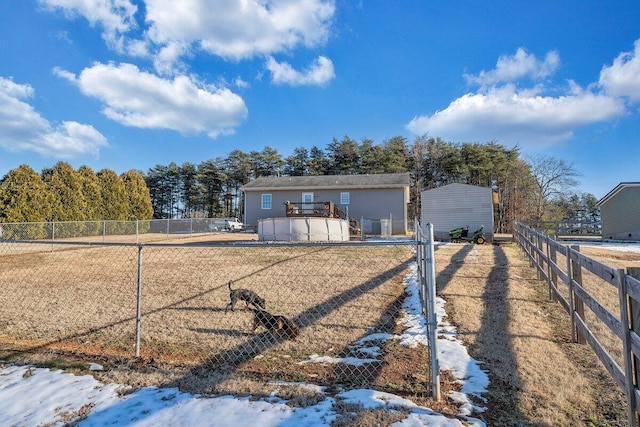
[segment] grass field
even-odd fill
[[[374,246],[358,248],[309,247],[290,250],[266,245],[262,248],[196,246],[186,239],[183,246],[143,247],[142,358],[132,358],[135,305],[137,247],[86,248],[13,255],[0,245],[0,279],[4,285],[0,298],[0,359],[48,363],[63,358],[67,367],[75,352],[81,360],[97,360],[108,366],[105,372],[93,374],[102,380],[134,385],[176,386],[189,392],[265,396],[272,392],[271,380],[300,381],[335,387],[371,387],[409,397],[417,403],[448,414],[458,412],[450,401],[434,402],[429,396],[426,348],[409,349],[392,340],[381,345],[381,361],[364,369],[347,365],[297,364],[312,355],[349,356],[355,351],[350,344],[369,333],[379,331],[398,333],[403,328],[396,323],[404,296],[403,278],[412,255],[410,246]],[[546,287],[514,244],[482,245],[447,244],[436,247],[437,293],[447,301],[445,309],[473,357],[481,361],[491,380],[486,402],[478,402],[489,409],[481,417],[491,426],[626,426],[624,397],[589,348],[571,342],[567,315],[551,300]],[[262,331],[251,332],[251,316],[240,304],[236,312],[224,314],[230,279],[239,287],[251,288],[266,298],[268,310],[293,318],[302,329],[297,341],[273,339]],[[585,247],[582,252],[606,263],[611,259],[625,267],[639,261],[636,254],[600,252]],[[307,389],[293,386],[284,391],[303,406],[318,398]],[[377,413],[362,425],[385,425],[395,418]],[[605,299],[613,296],[607,287],[595,283],[586,285]],[[443,393],[458,387],[442,372]],[[598,331],[605,341],[608,332]]]

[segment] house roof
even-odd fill
[[[635,187],[640,187],[640,182],[622,182],[615,187],[615,188],[605,195],[602,199],[597,202],[596,206],[601,206],[613,197],[622,190],[626,188]]]
[[[284,190],[315,189],[347,189],[382,188],[402,188],[409,187],[410,183],[410,177],[408,173],[399,173],[395,174],[334,175],[312,176],[299,176],[267,178],[258,178],[248,183],[240,188],[244,191]]]

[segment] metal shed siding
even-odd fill
[[[422,224],[433,223],[435,239],[448,240],[448,233],[452,229],[469,225],[471,232],[482,226],[489,240],[492,240],[494,226],[493,215],[492,189],[464,184],[450,184],[445,186],[422,192],[421,198]]]
[[[602,232],[603,238],[640,240],[640,187],[634,186],[632,187],[623,188],[600,206],[602,223]]]

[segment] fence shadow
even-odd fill
[[[511,322],[512,301],[508,296],[508,260],[501,246],[493,245],[493,266],[487,277],[486,285],[481,297],[482,309],[482,315],[480,328],[477,333],[476,342],[479,353],[485,356],[492,355],[489,364],[499,364],[504,369],[491,369],[489,373],[490,380],[489,391],[492,396],[493,405],[488,415],[497,422],[508,419],[517,420],[522,423],[526,423],[527,416],[518,409],[519,391],[523,386],[517,370],[518,364],[514,348],[513,337],[509,329]]]
[[[241,364],[287,340],[287,338],[265,331],[251,336],[248,340],[234,347],[221,351],[199,365],[191,369],[189,375],[201,376],[220,369],[229,375]],[[302,312],[291,320],[299,326],[301,330],[327,316],[332,312],[383,284],[388,279],[405,271],[414,260],[411,259],[370,279],[354,288],[346,290]],[[167,386],[180,386],[188,378],[180,378]]]
[[[470,253],[473,247],[470,243],[465,245],[462,245],[457,253],[451,257],[451,261],[436,277],[436,292],[438,293],[442,292],[446,289],[448,284],[458,270],[463,266],[465,257]]]
[[[92,327],[87,330],[64,336],[57,339],[35,345],[23,344],[18,348],[14,350],[10,349],[6,349],[4,354],[7,359],[11,360],[25,353],[36,353],[53,349],[64,343],[85,338],[100,331],[131,322],[136,321],[136,316],[132,315],[116,321]],[[186,302],[197,300],[209,294],[220,290],[227,287],[226,280],[224,283],[181,299],[170,304],[147,311],[142,314],[142,318],[166,310],[223,311],[223,309],[216,307],[203,309],[203,308],[183,307]],[[274,262],[251,273],[236,278],[235,280],[240,280],[249,278],[253,275],[267,270],[277,265],[307,256],[311,254],[327,250],[329,247],[322,247],[308,253],[298,255]],[[147,244],[144,246],[153,247],[179,247],[185,245],[167,244]],[[66,352],[62,350],[54,350],[61,355]],[[88,356],[97,357],[103,355],[85,354]],[[126,358],[128,356],[118,356]]]

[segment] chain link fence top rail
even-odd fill
[[[384,378],[387,384],[406,382],[408,373],[429,379],[427,349],[416,342],[408,346],[389,338],[402,332],[403,326],[397,323],[406,294],[404,280],[414,259],[415,242],[406,240],[393,243],[369,242],[333,244],[190,243],[182,244],[101,244],[80,242],[54,243],[0,241],[0,343],[5,348],[32,351],[63,351],[86,355],[135,357],[137,311],[139,307],[139,348],[141,357],[179,365],[215,367],[238,366],[255,377],[326,381],[345,376],[350,383],[368,383],[374,378]],[[257,321],[251,306],[240,300],[231,308],[229,282],[233,289],[247,289],[263,299],[266,313],[276,316],[276,321]]]
[[[238,236],[247,232],[253,234],[255,230],[248,228],[241,232],[229,229],[226,221],[222,218],[187,218],[185,219],[159,219],[126,221],[120,220],[80,221],[25,223],[0,223],[0,240],[21,241],[27,240],[68,241],[136,243],[163,241],[207,234],[217,234],[226,233]],[[381,236],[402,235],[413,228],[413,221],[407,222],[403,220],[377,219],[361,219],[362,223],[359,235],[351,235],[355,239],[367,236]]]

